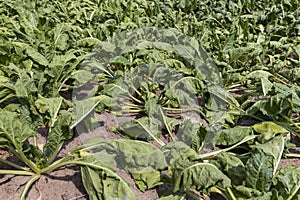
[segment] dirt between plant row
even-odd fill
[[[88,195],[85,190],[81,179],[80,168],[77,166],[66,166],[55,171],[47,175],[43,175],[33,186],[27,196],[26,200],[89,200]],[[66,143],[58,156],[63,157],[72,151],[76,147],[82,144],[86,141],[95,137],[101,137],[107,140],[121,138],[123,137],[110,131],[110,127],[114,126],[118,123],[116,117],[107,113],[98,116],[100,127],[89,133],[82,133],[73,138],[70,142]],[[17,200],[23,189],[30,177],[22,176],[4,175],[0,175],[0,200]],[[133,180],[130,177],[125,171],[121,170],[118,173],[128,181],[131,185],[135,194],[136,194],[139,200],[150,200],[158,198],[158,193],[159,191],[169,187],[168,185],[163,185],[147,191],[143,193],[138,190],[134,184]],[[282,159],[279,167],[283,167],[292,165],[295,166],[300,166],[300,159]],[[18,162],[15,158],[6,151],[0,150],[0,157],[9,160]],[[222,200],[222,197],[218,196],[211,197],[213,198],[203,197],[207,200],[211,199],[214,200]],[[0,163],[0,169],[8,169],[8,167]],[[298,146],[300,146],[300,143],[298,139],[292,138]],[[37,142],[43,142],[46,138],[40,138]]]

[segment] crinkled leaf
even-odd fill
[[[237,192],[234,193],[239,195],[238,196],[242,197],[243,199],[247,199],[253,197],[258,197],[262,195],[262,192],[256,189],[249,187],[247,187],[243,185],[237,185],[239,186],[234,186],[234,188]]]
[[[279,192],[280,196],[284,197],[282,198],[285,199],[289,199],[289,197],[291,194],[295,194],[296,195],[292,198],[295,199],[299,199],[300,197],[300,167],[298,166],[287,166],[287,167],[280,169],[276,174],[276,175],[273,180],[275,187]]]
[[[23,116],[13,112],[6,111],[0,110],[0,137],[3,138],[8,141],[7,145],[17,148],[22,151],[22,146],[27,139],[34,136],[36,133],[32,128],[28,121]]]
[[[133,180],[134,178],[135,183],[139,189],[140,191],[145,192],[145,191],[154,187],[162,183],[161,180],[161,173],[157,170],[154,169],[150,167],[148,168],[146,168],[138,172],[135,172],[131,173]]]
[[[252,153],[252,155],[248,160],[245,165],[246,169],[246,178],[245,183],[246,181],[246,186],[256,189],[263,192],[264,191],[269,191],[271,184],[273,176],[273,157],[262,152],[255,152],[257,153]]]
[[[176,179],[174,189],[174,191],[178,191],[180,189],[187,191],[191,189],[195,189],[199,191],[209,188],[216,185],[223,188],[226,188],[231,186],[231,180],[221,171],[215,166],[211,164],[207,163],[188,163],[183,165],[179,163],[176,163],[178,164],[173,166],[179,173],[172,174]]]
[[[194,160],[198,159],[198,155],[196,151],[195,151],[189,146],[185,143],[180,141],[175,141],[177,142],[171,142],[162,147],[162,150],[164,154],[166,160],[169,165],[173,164],[177,159],[181,159],[183,160],[185,159]]]
[[[276,171],[284,151],[285,146],[285,142],[283,136],[278,136],[263,144],[257,144],[250,147],[253,149],[255,149],[263,152],[267,155],[271,156],[272,159],[269,160],[273,163],[273,175],[274,175]]]
[[[38,91],[37,90],[36,85],[35,87],[34,79],[29,76],[25,70],[19,68],[13,64],[10,64],[10,68],[15,71],[18,77],[18,78],[15,84],[15,91],[17,96],[20,97],[27,97],[34,92]]]
[[[45,98],[41,96],[39,96],[38,100],[35,101],[35,105],[39,111],[40,113],[44,114],[47,112],[49,115],[48,119],[50,119],[50,126],[54,126],[53,125],[56,120],[57,116],[62,104],[63,99],[61,97],[53,98]]]
[[[242,183],[246,176],[245,166],[244,165],[242,161],[236,156],[230,154],[226,152],[221,152],[223,153],[219,153],[216,157],[216,161],[219,165],[219,169],[223,171],[231,180],[234,185],[238,185]]]

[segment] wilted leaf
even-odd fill
[[[269,140],[275,136],[276,134],[281,133],[286,133],[287,131],[286,129],[279,125],[273,122],[269,121],[266,121],[259,123],[252,126],[253,128],[256,132],[262,134],[257,138],[263,143]]]
[[[114,147],[117,154],[117,161],[119,165],[123,167],[127,170],[131,172],[136,173],[141,171],[146,172],[146,169],[154,170],[152,169],[164,169],[167,165],[162,151],[153,145],[145,142],[132,140],[121,139],[115,140],[109,143]]]
[[[252,133],[252,129],[251,127],[235,126],[237,127],[226,129],[222,129],[218,134],[216,142],[216,145],[222,145],[227,146],[232,145],[242,140],[247,136],[251,135]]]
[[[240,185],[244,180],[246,176],[246,172],[245,167],[243,163],[237,156],[229,154],[229,153],[224,152],[219,154],[216,157],[216,162],[220,165],[219,169],[223,171],[231,180],[234,185]]]
[[[104,167],[97,169],[85,166],[81,166],[81,171],[83,183],[85,188],[88,193],[90,200],[97,200],[101,199],[108,200],[129,200],[127,199],[137,200],[137,198],[134,194],[129,184],[124,181],[124,179],[109,169]]]
[[[176,165],[172,166],[177,170],[181,167],[181,172],[178,174],[173,174],[173,177],[176,177],[174,191],[181,189],[185,191],[187,191],[193,188],[199,191],[217,185],[223,188],[226,188],[231,186],[231,180],[225,175],[215,166],[211,164],[207,163],[191,163],[183,166],[181,165]]]
[[[131,173],[133,180],[134,178],[135,183],[138,187],[140,191],[145,192],[145,191],[154,187],[162,183],[161,180],[161,173],[157,170],[146,168],[141,171]]]
[[[180,141],[175,141],[177,142],[171,142],[162,147],[162,150],[164,154],[166,160],[168,164],[169,165],[173,164],[176,160],[180,159],[182,160],[186,159],[190,160],[194,160],[198,159],[198,155],[196,151],[195,151],[189,146],[185,143]]]

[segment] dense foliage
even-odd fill
[[[289,150],[297,148],[290,139],[300,137],[300,3],[296,0],[234,0],[230,1],[170,0],[159,1],[135,0],[86,0],[42,1],[0,0],[0,148],[11,152],[25,164],[21,166],[6,159],[0,159],[2,163],[9,165],[11,170],[0,169],[0,174],[32,175],[19,199],[24,199],[31,185],[42,176],[64,165],[75,164],[81,166],[83,182],[90,199],[136,199],[135,195],[124,178],[117,174],[119,167],[130,173],[138,188],[144,191],[169,182],[173,187],[160,194],[160,200],[184,199],[187,195],[197,199],[217,193],[228,199],[300,199],[300,169],[297,165],[278,169],[280,161],[285,157],[300,157]],[[107,141],[98,137],[77,148],[67,156],[57,160],[58,154],[65,141],[73,139],[75,127],[83,122],[88,130],[93,127],[92,110],[100,113],[107,112],[126,118],[117,127],[110,127],[124,138]],[[47,130],[46,144],[37,144],[41,129]],[[83,98],[78,95],[90,82],[95,87]],[[195,112],[199,120],[183,117],[185,112],[187,116]],[[141,37],[129,38],[127,34]]]

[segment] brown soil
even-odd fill
[[[34,185],[31,189],[27,197],[28,200],[87,200],[88,196],[85,190],[81,178],[79,166],[66,166],[68,167],[61,168],[47,175],[42,176]],[[122,138],[120,135],[113,133],[109,127],[117,125],[118,119],[112,115],[106,113],[97,117],[99,121],[98,128],[94,131],[87,134],[78,127],[77,132],[82,132],[64,146],[59,155],[60,158],[66,155],[76,147],[80,145],[87,140],[96,137],[101,137],[107,140]],[[17,200],[23,189],[30,177],[6,175],[0,175],[0,200]],[[125,171],[121,170],[118,173],[127,180],[132,186],[133,190],[140,200],[151,200],[158,197],[158,192],[171,186],[161,186],[143,193],[137,189],[129,175]],[[283,159],[279,167],[284,167],[289,165],[300,166],[300,159]],[[17,161],[14,157],[5,151],[0,151],[0,157],[6,159],[13,161]],[[299,140],[295,138],[292,138],[297,145],[300,146]],[[0,169],[8,169],[6,165],[0,164]],[[216,196],[210,199],[222,200],[221,196]],[[40,141],[44,140],[42,137]]]
[[[42,176],[33,186],[27,196],[27,200],[85,200],[89,199],[84,187],[81,179],[80,168],[77,166],[66,166],[68,167],[61,168],[47,175]],[[117,124],[116,118],[112,115],[105,113],[102,115],[98,115],[99,123],[99,127],[92,132],[86,133],[82,130],[80,126],[76,128],[78,132],[82,132],[64,146],[59,155],[59,157],[63,157],[72,151],[76,147],[80,145],[84,142],[95,137],[101,137],[107,140],[110,140],[123,137],[110,131],[110,127]],[[19,197],[26,183],[31,178],[24,176],[0,175],[0,200],[17,200]],[[159,198],[156,189],[149,190],[143,193],[138,190],[134,184],[133,180],[130,177],[125,171],[121,170],[117,173],[125,178],[132,186],[133,190],[139,199],[144,200],[149,200]],[[20,162],[6,151],[0,151],[0,157],[11,161]],[[8,169],[8,167],[0,163],[0,169]],[[44,141],[44,138],[39,138],[39,142]]]

